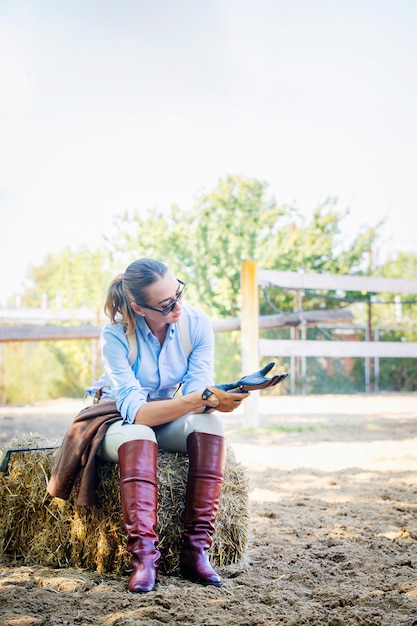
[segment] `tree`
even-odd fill
[[[280,224],[286,217],[287,211],[277,205],[274,198],[267,196],[267,183],[253,179],[243,179],[236,176],[227,176],[210,194],[202,194],[197,200],[194,210],[195,233],[194,237],[196,243],[193,247],[195,286],[197,296],[199,300],[210,303],[209,311],[219,317],[230,316],[238,316],[240,311],[240,275],[242,262],[246,260],[258,261],[263,267],[267,261],[271,238],[280,229]]]
[[[26,290],[23,296],[23,301],[26,306],[35,307],[39,306],[43,295],[45,294],[51,307],[59,306],[66,310],[72,310],[83,307],[96,311],[102,311],[104,303],[105,290],[111,276],[109,269],[106,255],[100,250],[91,250],[85,245],[75,250],[64,248],[60,253],[48,255],[42,265],[30,267],[29,276],[33,286]]]
[[[5,360],[7,364],[5,385],[7,401],[18,402],[24,399],[34,401],[49,397],[71,396],[82,395],[83,391],[101,371],[94,370],[97,363],[95,342],[85,341],[72,342],[60,341],[25,344],[15,344],[5,345]],[[56,318],[59,320],[61,309],[68,312],[85,309],[87,319],[97,324],[104,319],[103,309],[106,287],[110,278],[107,260],[102,251],[90,251],[85,245],[75,251],[65,248],[61,253],[47,256],[43,264],[30,269],[29,276],[33,284],[23,295],[23,305],[30,307],[39,307],[43,296],[46,296],[49,308],[57,310]],[[69,324],[80,323],[74,314],[74,320],[65,323]]]
[[[76,251],[65,249],[59,254],[48,256],[43,265],[30,270],[33,286],[23,295],[26,306],[37,306],[44,292],[52,302],[58,293],[64,309],[88,306],[101,313],[107,284],[116,273],[123,271],[130,262],[142,256],[158,258],[168,264],[178,277],[187,282],[187,301],[204,308],[212,318],[240,316],[240,274],[243,260],[255,260],[261,268],[289,271],[326,272],[337,274],[362,274],[405,275],[403,271],[416,272],[416,258],[398,257],[382,268],[374,262],[380,224],[347,238],[342,229],[342,223],[350,211],[338,209],[336,198],[327,198],[306,217],[292,206],[279,206],[274,197],[269,194],[267,182],[230,174],[219,181],[215,189],[200,194],[191,209],[182,209],[175,204],[166,212],[153,209],[122,213],[114,218],[115,235],[106,239],[103,249],[94,252],[84,246]],[[240,373],[240,333],[216,333],[216,379],[221,380],[235,379]],[[351,305],[350,300],[368,300],[371,294],[343,294],[305,291],[302,304],[304,309],[331,308]],[[69,385],[76,386],[77,372],[90,372],[86,362],[92,357],[88,349],[79,360],[60,344],[54,353],[54,358]],[[266,315],[278,311],[294,311],[294,291],[272,287],[262,291],[260,299],[260,313]],[[66,389],[55,382],[53,387],[57,393]]]
[[[240,309],[240,274],[242,262],[246,260],[256,260],[260,267],[271,269],[344,273],[348,274],[359,269],[366,259],[370,243],[376,239],[378,233],[372,229],[360,234],[344,245],[345,239],[341,235],[340,222],[349,213],[336,210],[336,199],[328,199],[315,209],[310,220],[305,219],[292,207],[278,205],[273,197],[268,195],[268,184],[262,181],[230,175],[220,180],[215,190],[199,195],[192,210],[182,210],[175,205],[166,215],[153,210],[143,215],[138,210],[131,215],[125,213],[114,221],[118,234],[108,242],[113,256],[125,265],[139,256],[153,256],[164,261],[189,283],[187,297],[206,308],[209,314],[217,317],[238,316]],[[282,294],[273,298],[277,307],[292,311],[292,294]]]
[[[382,327],[379,338],[382,341],[417,341],[416,318],[417,294],[389,294],[380,294],[378,302],[372,306],[374,326]],[[380,359],[380,377],[379,381],[380,387],[386,390],[401,391],[417,391],[417,360],[410,358]],[[409,252],[401,252],[388,258],[380,269],[380,275],[393,278],[417,279],[417,257]]]

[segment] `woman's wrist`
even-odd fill
[[[219,405],[219,400],[216,395],[211,389],[207,387],[203,390],[192,392],[183,396],[182,395],[182,400],[186,402],[189,407],[189,410],[201,409],[202,407],[215,408]]]
[[[215,408],[219,405],[220,401],[218,397],[216,395],[210,388],[206,387],[202,393],[201,397],[205,404],[207,406],[211,408]]]
[[[203,394],[204,390],[200,390],[198,391],[192,392],[188,394],[181,396],[181,400],[186,403],[188,410],[193,411],[202,407],[204,408],[209,405],[207,400],[203,400]],[[210,406],[215,404],[214,399],[215,401],[215,397],[213,394],[213,399]]]

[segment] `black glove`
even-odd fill
[[[279,374],[266,379],[265,375],[274,367],[275,362],[271,362],[259,371],[243,377],[238,381],[233,383],[216,385],[214,386],[224,391],[240,390],[241,391],[249,392],[254,390],[263,389],[274,386],[278,384],[288,377],[288,374]]]

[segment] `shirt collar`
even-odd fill
[[[142,335],[145,339],[151,335],[152,335],[152,331],[150,329],[143,316],[136,315],[136,323],[137,327]],[[170,323],[168,329],[167,333],[167,337],[173,337],[177,331],[179,332],[177,323]]]

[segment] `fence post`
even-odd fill
[[[253,372],[259,370],[259,309],[257,267],[256,263],[251,261],[244,261],[241,267],[241,352],[242,374],[245,375]],[[258,400],[259,391],[254,391],[243,403],[243,428],[255,428],[259,426]]]

